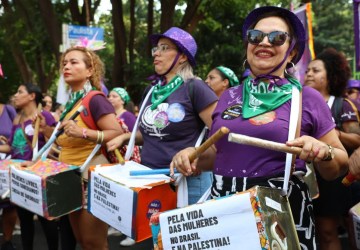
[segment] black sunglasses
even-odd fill
[[[290,36],[287,32],[279,31],[274,31],[269,33],[265,33],[259,30],[248,30],[247,33],[247,40],[250,44],[257,45],[262,42],[266,35],[268,37],[269,43],[276,46],[280,46],[284,44],[288,36],[289,38]]]

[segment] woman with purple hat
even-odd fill
[[[152,54],[154,61],[155,74],[149,78],[152,82],[153,87],[149,86],[145,91],[149,98],[144,97],[139,116],[139,129],[141,133],[141,139],[137,138],[143,143],[141,154],[141,163],[146,166],[154,169],[169,168],[170,162],[175,153],[186,147],[194,147],[199,138],[204,126],[211,126],[211,115],[217,103],[217,98],[213,91],[201,80],[195,77],[193,73],[193,68],[195,65],[195,56],[197,49],[197,45],[194,39],[188,32],[176,27],[172,27],[163,34],[157,34],[150,37],[153,45]],[[212,180],[211,173],[197,173],[196,176],[187,177],[188,204],[192,204],[198,201],[202,195],[211,185]],[[129,139],[129,134],[124,134],[107,143],[108,150],[113,150],[121,145]],[[122,246],[129,242],[121,242]]]
[[[355,104],[358,110],[359,114],[360,114],[360,80],[350,79],[347,84],[346,92],[346,96],[352,100]]]
[[[303,53],[306,39],[303,25],[294,13],[279,7],[268,6],[255,9],[246,17],[243,27],[243,38],[246,49],[246,59],[245,66],[250,69],[250,74],[241,85],[230,88],[223,93],[212,116],[213,120],[210,135],[223,126],[228,127],[231,132],[282,143],[302,149],[296,160],[292,165],[293,155],[267,149],[229,142],[227,138],[222,138],[196,162],[190,164],[187,156],[195,150],[190,147],[176,154],[171,164],[171,169],[175,168],[186,176],[194,171],[212,169],[214,173],[214,180],[211,192],[212,198],[224,196],[248,189],[256,185],[278,188],[283,188],[283,184],[289,180],[287,192],[295,225],[298,234],[300,245],[303,249],[316,249],[314,221],[312,211],[312,203],[307,186],[302,179],[306,171],[305,161],[313,161],[316,168],[323,177],[330,180],[335,178],[346,172],[348,168],[348,156],[337,136],[329,109],[319,93],[308,87],[302,87],[299,81],[288,73],[288,69],[294,66],[300,59]],[[293,170],[289,178],[285,179],[284,174],[285,167]],[[295,124],[301,118],[301,127]]]

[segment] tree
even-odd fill
[[[347,0],[318,0],[312,4],[314,15],[314,22],[313,26],[314,42],[315,52],[320,53],[324,49],[328,47],[332,47],[340,51],[343,51],[348,57],[353,57],[354,51],[354,38],[352,4]]]
[[[55,83],[58,76],[59,48],[61,41],[61,23],[68,23],[82,25],[92,25],[105,28],[106,49],[98,52],[106,65],[106,83],[109,88],[120,86],[126,87],[135,102],[139,102],[144,88],[148,83],[145,78],[153,73],[153,60],[150,53],[152,45],[149,40],[150,34],[163,32],[172,26],[178,26],[190,32],[195,38],[198,45],[195,73],[204,78],[211,68],[220,65],[227,66],[234,70],[237,75],[241,75],[245,52],[242,40],[242,24],[245,16],[256,6],[269,5],[276,5],[290,8],[288,0],[132,0],[123,1],[117,0],[110,0],[112,9],[110,14],[102,14],[97,22],[94,16],[102,0],[71,0],[67,1],[59,0],[0,0],[0,25],[4,28],[0,30],[0,59],[7,79],[0,79],[0,85],[5,87],[7,93],[13,93],[16,86],[19,82],[33,81],[38,83],[45,92],[51,89],[56,89]],[[315,48],[317,52],[328,46],[334,47],[345,52],[349,56],[353,56],[352,5],[346,0],[318,0],[313,3]],[[294,6],[298,7],[304,0],[293,0]],[[5,99],[10,95],[1,90],[0,97]]]

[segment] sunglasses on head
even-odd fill
[[[289,38],[290,36],[287,32],[279,31],[274,31],[269,33],[265,33],[259,30],[248,30],[247,33],[247,40],[250,44],[257,45],[261,43],[266,36],[268,37],[268,39],[269,43],[276,46],[280,46],[284,44],[288,36]]]

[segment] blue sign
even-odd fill
[[[99,40],[103,41],[104,39],[104,30],[103,28],[91,27],[85,26],[69,25],[68,28],[68,38],[71,39],[87,38],[90,40],[95,40],[99,41]]]

